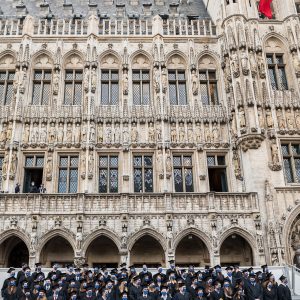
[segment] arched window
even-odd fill
[[[149,59],[145,56],[140,54],[135,57],[134,57],[132,65],[132,84],[133,100],[133,104],[136,105],[149,105],[150,103],[151,96],[150,95],[150,64]]]
[[[168,76],[169,90],[169,94],[170,104],[173,105],[186,105],[187,103],[187,98],[186,75],[186,65],[184,59],[179,55],[173,55],[168,61],[167,68],[168,66]]]
[[[43,54],[38,56],[34,62],[33,79],[32,93],[32,97],[31,104],[34,105],[47,105],[49,101],[51,93],[51,89],[52,67],[53,67],[52,60],[47,55]]]
[[[211,56],[207,55],[206,55],[202,57],[201,58],[199,62],[199,72],[200,88],[200,92],[201,98],[203,105],[218,105],[219,103],[218,97],[218,93],[217,74],[215,61]]]
[[[15,75],[15,64],[16,62],[14,57],[10,55],[4,55],[0,60],[1,69],[0,72],[0,105],[9,105],[12,101],[14,92],[13,87],[13,83]]]
[[[100,97],[102,106],[103,105],[117,105],[119,101],[119,61],[117,57],[113,55],[106,55],[101,61],[101,93]]]
[[[65,66],[65,77],[64,100],[64,104],[67,105],[81,105],[83,92],[83,64],[82,59],[78,56],[79,55],[73,54],[67,58]]]

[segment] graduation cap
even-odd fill
[[[24,269],[24,271],[29,270],[31,270],[29,266],[26,266]]]
[[[221,266],[220,265],[216,265],[215,267],[214,265],[214,269],[221,269]]]
[[[81,278],[79,282],[81,283],[86,282],[87,282],[86,278]]]
[[[281,281],[283,281],[287,278],[283,275],[280,275],[282,276],[278,279]]]
[[[179,288],[184,286],[187,285],[183,282],[179,282],[178,284]]]
[[[102,272],[103,271],[107,270],[107,269],[106,265],[105,265],[101,267]]]
[[[133,265],[129,266],[130,269],[134,269],[135,267],[135,265]]]
[[[85,268],[90,266],[86,263],[82,265],[84,266],[82,267],[86,267]]]
[[[225,271],[226,269],[226,271],[231,270],[232,272],[233,268],[231,266],[227,266],[229,267],[226,267]]]
[[[237,278],[236,281],[236,285],[238,285],[244,280],[241,278]]]
[[[10,267],[7,272],[8,273],[10,273],[16,270],[14,269],[16,268]]]
[[[123,282],[127,282],[127,278],[121,277],[118,279],[118,283],[121,284]]]
[[[249,273],[252,273],[253,269],[251,266],[248,270]]]
[[[9,278],[10,283],[12,281],[16,281],[18,280],[14,277],[13,277]]]
[[[69,264],[66,266],[69,270],[69,268],[73,268],[74,267],[73,264]]]
[[[115,268],[113,269],[112,269],[110,273],[111,275],[115,275],[118,274],[118,270]]]
[[[22,266],[22,268],[26,267],[28,264],[24,262],[23,262],[21,266]]]
[[[263,273],[261,271],[257,271],[255,274],[258,276]]]
[[[79,268],[75,268],[74,271],[76,272],[80,272],[82,270]]]
[[[38,262],[39,263],[35,263],[35,267],[39,267],[42,266],[42,263]]]
[[[244,273],[248,272],[249,274],[249,269],[244,269],[243,268],[242,273]]]
[[[134,282],[135,281],[141,278],[139,277],[141,276],[137,275],[133,277]]]
[[[121,296],[126,295],[127,295],[127,292],[125,291],[124,290],[121,294]]]
[[[121,263],[123,264],[120,264],[121,269],[122,268],[126,267],[126,263]]]
[[[46,293],[46,291],[42,286],[39,291],[40,292]]]
[[[70,294],[70,296],[78,295],[77,294],[77,290],[73,290]]]
[[[239,269],[240,268],[239,265],[234,265],[234,269]]]
[[[176,263],[174,262],[176,261],[172,259],[168,261],[170,264]]]
[[[210,266],[209,265],[205,265],[205,270],[209,270],[210,268]]]
[[[119,270],[122,272],[127,272],[127,268],[124,267]]]
[[[213,285],[214,286],[218,285],[219,283],[220,285],[220,281],[217,279],[218,280],[214,280]]]
[[[199,291],[204,291],[205,288],[203,286],[199,286],[196,290],[197,294]]]
[[[93,288],[93,285],[89,284],[86,288],[87,292],[89,290],[93,290],[94,286]]]
[[[263,270],[269,266],[266,264],[264,265],[261,266],[261,267]]]
[[[253,273],[251,273],[250,276],[252,278],[256,278],[256,275]]]
[[[53,290],[57,290],[55,289],[59,288],[59,286],[56,282],[52,287]]]
[[[227,282],[231,283],[230,279],[226,278],[224,279],[224,283]]]

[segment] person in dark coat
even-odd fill
[[[15,189],[15,193],[20,193],[20,184],[18,183],[16,183]]]
[[[177,274],[176,273],[176,267],[175,262],[176,261],[172,260],[167,261],[170,263],[170,267],[168,270],[167,268],[166,275],[168,281],[171,273]]]
[[[256,300],[258,299],[263,300],[263,291],[262,286],[258,283],[256,282],[256,278],[255,274],[251,274],[250,277],[250,279],[247,285],[245,285],[245,290],[248,300]]]
[[[5,279],[2,286],[1,291],[1,295],[3,298],[3,293],[6,288],[7,288],[8,284],[12,278],[15,278],[15,268],[9,268],[7,272],[9,275],[8,274],[8,278]]]
[[[187,291],[188,291],[190,295],[192,300],[193,300],[197,298],[198,286],[198,281],[197,277],[195,277],[191,278],[192,283],[191,284],[191,285],[187,287]]]
[[[6,288],[3,292],[3,299],[6,300],[18,300],[21,294],[21,290],[17,287],[17,282],[16,278],[11,278],[8,282],[8,284]]]
[[[277,290],[276,286],[274,286],[271,280],[267,280],[264,284],[263,293],[263,300],[276,300],[278,299],[277,294]]]
[[[133,284],[130,286],[129,291],[129,300],[137,300],[142,294],[141,280],[139,275],[135,275],[137,276],[133,277]]]
[[[142,289],[142,295],[138,297],[138,300],[153,300],[151,296],[149,295],[149,291],[147,286],[144,286]]]
[[[168,287],[165,285],[164,285],[161,287],[161,291],[159,297],[158,296],[157,300],[171,300],[172,298],[170,294],[169,293]]]
[[[289,286],[288,288],[288,283],[287,279],[283,274],[279,279],[280,281],[280,285],[279,283],[277,291],[278,299],[279,300],[292,300],[291,292]]]
[[[178,284],[179,290],[175,295],[173,299],[174,300],[191,300],[191,295],[187,292],[185,283],[181,282],[183,283]]]
[[[210,294],[210,299],[213,300],[218,300],[223,299],[221,300],[225,299],[224,293],[222,287],[221,288],[221,283],[219,281],[215,281],[214,284],[214,292],[213,290]]]
[[[207,298],[204,293],[204,289],[205,288],[201,287],[199,289],[198,287],[196,300],[207,300]]]

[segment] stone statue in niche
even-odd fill
[[[8,166],[9,158],[8,154],[6,154],[3,161],[2,170],[2,175],[4,178],[5,180],[6,176],[8,170]]]
[[[171,141],[172,143],[176,143],[177,141],[177,135],[176,124],[172,124],[171,127]]]
[[[296,109],[295,112],[295,120],[296,128],[299,129],[300,129],[300,114],[299,109]]]
[[[278,125],[278,127],[281,131],[282,130],[286,128],[285,118],[284,120],[282,109],[280,108],[278,109],[277,109],[276,113]]]
[[[14,123],[10,122],[9,123],[6,134],[7,142],[10,142],[12,138],[12,132],[13,124]],[[39,137],[38,133],[37,132],[37,137]]]
[[[168,149],[166,152],[166,175],[168,179],[171,177],[172,173],[172,162],[170,150]]]
[[[95,142],[96,133],[95,132],[95,126],[94,122],[91,122],[90,124],[89,139],[90,142],[93,143]]]
[[[121,139],[120,124],[118,123],[116,123],[114,129],[114,143],[119,144],[121,143]]]
[[[231,131],[233,136],[236,136],[237,132],[237,128],[236,117],[234,113],[230,114],[232,115],[231,122]]]
[[[155,143],[155,131],[153,123],[150,123],[148,129],[148,143],[152,144]]]
[[[59,125],[57,137],[57,142],[60,144],[62,144],[64,139],[64,125],[63,123],[59,123]]]
[[[164,170],[163,157],[162,150],[159,150],[157,153],[157,162],[159,179],[160,178],[162,179],[164,175]]]
[[[129,138],[129,132],[128,125],[126,122],[123,127],[123,143],[125,144],[129,144],[130,139]]]
[[[59,70],[55,70],[55,72],[53,76],[53,93],[54,95],[58,95],[59,90],[59,86],[60,76]]]
[[[67,144],[71,144],[72,142],[73,128],[72,123],[68,123],[67,125],[66,138],[66,142]]]
[[[96,70],[93,66],[91,73],[91,90],[93,93],[96,91],[97,81],[97,77]]]
[[[238,55],[236,51],[233,51],[231,57],[231,66],[233,73],[234,77],[239,77],[240,73],[239,60]]]
[[[153,80],[155,92],[158,93],[160,92],[160,73],[159,69],[155,67],[153,73]]]
[[[101,144],[102,142],[103,144],[103,127],[101,123],[98,124],[97,133],[97,142]]]
[[[76,247],[77,251],[80,251],[82,247],[83,236],[82,231],[82,227],[78,227],[77,229],[76,238]]]
[[[31,141],[33,143],[38,143],[39,137],[39,128],[38,123],[34,123],[33,126]]]
[[[81,141],[84,143],[88,142],[87,141],[87,128],[86,124],[83,124],[81,131]]]
[[[193,70],[191,75],[192,79],[192,89],[193,95],[198,95],[198,77],[196,71],[197,70]]]
[[[179,141],[180,143],[184,143],[185,141],[185,130],[184,123],[180,123],[179,126]]]
[[[76,123],[75,129],[75,133],[74,138],[75,144],[80,144],[81,140],[81,132],[80,123]]]
[[[106,144],[111,144],[112,142],[112,129],[110,124],[107,124],[106,128],[105,139]]]
[[[168,85],[168,77],[166,68],[165,67],[162,71],[162,92],[165,93],[166,93]]]
[[[240,127],[241,128],[245,128],[246,126],[245,112],[243,108],[241,107],[239,110]]]
[[[204,131],[205,135],[205,139],[206,143],[211,143],[212,141],[212,136],[209,124],[210,123],[206,123],[205,126]]]
[[[81,177],[83,179],[85,179],[86,175],[86,158],[85,153],[82,153],[80,156],[80,161]]]
[[[292,53],[293,59],[293,66],[294,66],[297,77],[300,77],[300,60],[298,54],[298,52],[297,51],[293,51]]]
[[[137,143],[138,141],[138,133],[137,126],[136,124],[132,124],[131,131],[131,142],[133,143]]]
[[[237,151],[235,150],[233,153],[233,162],[235,175],[237,179],[241,180],[242,178],[241,169],[240,158]]]
[[[128,95],[129,82],[128,79],[128,71],[125,69],[123,73],[123,93],[124,95]]]
[[[84,90],[86,93],[89,91],[89,86],[90,72],[88,68],[86,68],[84,74],[84,78],[83,82]]]
[[[253,78],[257,73],[257,64],[253,50],[251,50],[253,49],[249,50],[250,66],[251,71]]]
[[[55,143],[56,139],[56,132],[55,123],[51,123],[50,126],[48,136],[48,140],[49,144],[51,144]]]
[[[11,160],[10,171],[10,177],[14,178],[16,174],[18,161],[17,153],[15,152],[13,152]]]
[[[88,166],[89,178],[91,179],[93,177],[94,163],[94,156],[92,152],[90,152],[89,155],[88,162]]]
[[[273,141],[271,145],[271,147],[272,161],[274,165],[278,165],[280,161],[279,160],[279,152],[278,147],[276,141]]]
[[[2,143],[6,143],[7,139],[7,124],[5,123],[3,123],[2,129],[0,135],[0,142]]]
[[[156,129],[156,140],[157,142],[161,142],[162,140],[162,131],[160,126],[159,123]]]
[[[40,138],[40,143],[45,144],[47,143],[47,128],[45,123],[42,123],[41,127]]]
[[[46,178],[48,181],[52,180],[52,175],[53,163],[53,159],[52,154],[48,153],[48,155],[46,165]]]
[[[287,126],[289,130],[294,129],[295,125],[294,127],[294,120],[293,111],[292,113],[291,109],[287,109],[286,112],[286,116]]]
[[[266,111],[266,123],[268,128],[272,128],[274,127],[274,123],[271,110],[268,108]]]
[[[212,130],[213,142],[215,143],[219,143],[220,141],[220,131],[216,122],[215,123],[214,121]]]
[[[191,124],[188,128],[187,134],[188,138],[188,142],[190,143],[194,143],[194,133],[192,125]]]
[[[196,143],[199,144],[200,144],[202,140],[201,135],[201,128],[200,124],[197,124],[196,127]]]
[[[260,77],[261,79],[262,77],[262,79],[266,77],[266,73],[264,61],[262,56],[262,52],[259,52],[257,55],[257,65]]]
[[[261,107],[258,107],[257,110],[258,114],[258,118],[259,126],[260,128],[264,128],[265,126],[265,122],[263,112]]]
[[[241,62],[243,76],[244,74],[245,76],[249,74],[249,63],[247,54],[245,49],[243,48],[241,52]]]
[[[23,144],[25,144],[29,143],[30,135],[30,124],[26,123],[24,128],[23,137],[23,141],[22,139]]]

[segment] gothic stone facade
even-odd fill
[[[153,265],[159,263],[166,265],[169,259],[175,258],[179,264],[226,264],[257,265],[265,263],[272,265],[297,262],[300,256],[300,102],[299,92],[300,72],[300,24],[294,1],[273,0],[275,20],[260,19],[254,0],[216,0],[198,4],[193,1],[172,2],[155,0],[143,5],[138,0],[121,3],[108,0],[103,2],[107,9],[117,9],[109,16],[96,4],[87,4],[85,15],[75,14],[76,4],[64,4],[55,16],[54,7],[40,0],[33,9],[29,1],[1,1],[3,14],[17,16],[0,19],[0,125],[1,194],[0,199],[0,266],[7,267],[27,255],[31,266],[40,260],[47,267],[54,261],[96,264],[116,265],[121,262]],[[47,194],[12,193],[18,181],[23,192],[28,192],[31,180],[45,184]],[[188,16],[188,8],[201,18]],[[139,15],[129,14],[128,8],[139,11]],[[204,15],[205,3],[211,18]]]

